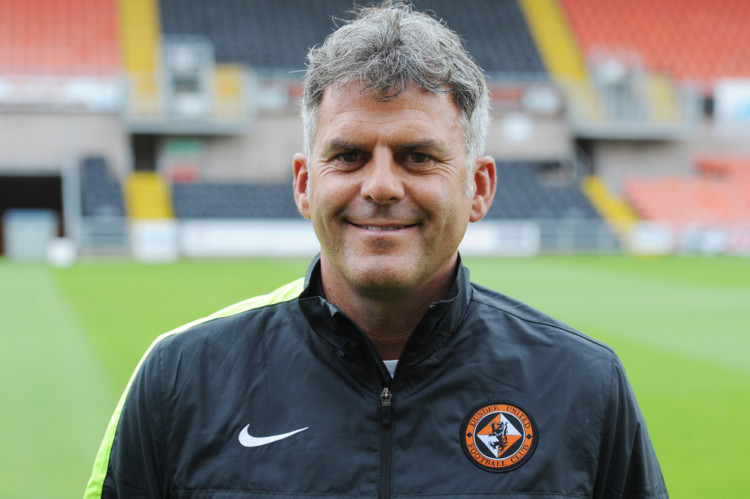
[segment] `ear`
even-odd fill
[[[482,219],[488,211],[494,198],[497,184],[496,169],[494,159],[488,156],[484,156],[477,159],[475,163],[473,180],[474,184],[474,195],[472,201],[470,220],[472,222],[476,222]]]
[[[307,159],[302,153],[296,153],[293,158],[293,173],[294,179],[293,184],[294,196],[296,205],[299,211],[305,218],[310,219],[310,209],[307,190],[308,186],[309,175],[307,163]]]

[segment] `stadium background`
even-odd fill
[[[127,308],[148,307],[149,301],[174,302],[191,285],[187,277],[215,281],[216,309],[230,299],[219,291],[227,287],[237,269],[268,256],[308,257],[316,250],[311,227],[296,213],[291,195],[291,154],[302,149],[298,102],[307,48],[321,41],[337,24],[335,18],[348,18],[352,0],[0,0],[0,344],[7,367],[26,363],[12,351],[24,342],[9,332],[24,329],[31,315],[56,317],[41,291],[50,277],[88,329],[117,327],[95,315],[104,294]],[[488,138],[488,153],[498,160],[500,187],[490,215],[471,229],[462,250],[469,257],[506,257],[485,268],[533,272],[532,262],[547,270],[547,280],[562,272],[570,279],[550,288],[564,293],[570,284],[582,300],[608,295],[584,268],[607,260],[623,271],[609,277],[667,273],[670,285],[645,294],[638,280],[611,299],[629,305],[642,292],[664,313],[661,350],[706,355],[733,374],[732,382],[720,377],[705,377],[696,403],[711,405],[711,387],[704,380],[721,379],[721,403],[716,404],[717,431],[722,437],[685,434],[697,447],[667,447],[667,455],[702,461],[713,476],[721,476],[723,497],[742,497],[735,472],[722,476],[715,456],[726,447],[707,447],[706,439],[733,439],[738,458],[747,465],[747,431],[721,426],[722,416],[730,421],[742,421],[727,411],[750,406],[746,363],[750,271],[750,3],[741,0],[416,0],[417,8],[431,10],[465,38],[467,47],[489,74],[494,120]],[[80,460],[54,454],[45,461],[21,446],[2,446],[2,496],[49,497],[57,484],[30,484],[29,463],[88,471],[94,450],[89,443]],[[85,401],[106,414],[148,338],[161,332],[154,322],[135,340],[131,331],[113,335],[114,363],[105,402]],[[706,295],[688,294],[685,304],[709,305],[714,313],[692,317],[686,308],[678,320],[665,295],[679,296],[680,283],[704,286]],[[666,464],[679,490],[702,490],[693,467],[681,473],[674,461]],[[195,308],[162,317],[165,329],[194,318]],[[290,265],[297,274],[302,262],[267,264],[282,283]],[[645,371],[630,372],[644,392],[655,382]],[[529,292],[534,303],[554,307],[559,301]],[[11,397],[13,371],[0,370]],[[84,440],[99,440],[104,420]],[[101,355],[109,339],[93,338]],[[25,311],[23,298],[43,308]],[[509,257],[542,255],[527,261]],[[148,262],[152,265],[131,266],[125,262]],[[617,345],[618,335],[603,338]],[[632,366],[643,359],[633,353]]]

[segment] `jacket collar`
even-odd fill
[[[320,274],[320,256],[318,255],[311,264],[306,275],[305,288],[299,298],[299,304],[310,326],[336,349],[342,357],[356,364],[363,363],[360,374],[369,376],[378,375],[383,381],[389,377],[374,347],[363,331],[335,305],[326,299],[323,289]],[[423,368],[433,365],[437,353],[444,348],[465,317],[471,298],[471,285],[469,279],[469,271],[463,266],[459,257],[456,278],[447,298],[433,303],[418,324],[408,341],[399,360],[399,372]],[[369,369],[364,368],[369,363]]]

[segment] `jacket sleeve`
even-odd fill
[[[594,497],[609,498],[667,498],[668,495],[661,470],[647,430],[646,424],[620,360],[614,355],[608,404],[606,409],[597,478]]]
[[[95,462],[93,471],[83,499],[104,498],[149,498],[166,497],[166,486],[163,461],[164,438],[162,431],[160,361],[160,347],[158,340],[148,350],[139,364],[119,402],[110,421]]]

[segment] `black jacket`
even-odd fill
[[[432,305],[408,341],[392,380],[372,344],[355,324],[323,296],[316,262],[306,277],[271,294],[244,302],[160,337],[145,355],[115,412],[96,461],[86,497],[148,497],[223,498],[306,496],[317,497],[529,497],[540,498],[603,497],[667,497],[662,475],[640,411],[617,356],[608,347],[512,299],[469,282],[467,269],[460,267],[450,298]]]

